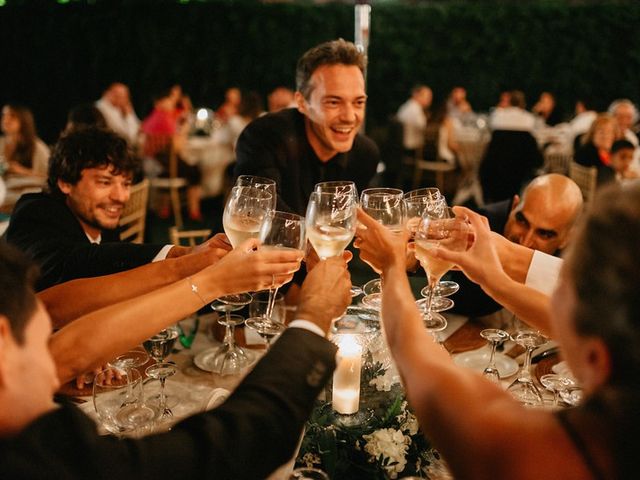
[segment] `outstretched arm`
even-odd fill
[[[199,309],[206,303],[222,295],[266,289],[273,284],[279,286],[290,280],[299,267],[303,251],[254,250],[258,242],[254,240],[248,240],[216,263],[190,276],[191,280],[183,279],[147,293],[101,309],[81,317],[65,326],[53,335],[50,342],[50,348],[58,369],[58,377],[64,382],[107,362],[117,355],[137,345],[158,331]],[[197,286],[198,292],[192,292],[192,284]]]
[[[199,252],[148,264],[121,272],[103,276],[77,279],[53,286],[38,293],[38,298],[43,302],[51,317],[54,329],[60,328],[79,317],[109,305],[142,295],[177,281],[195,273],[216,262],[227,253],[227,249],[221,248],[224,244],[219,235],[214,236],[206,245],[216,245],[209,248],[201,248]]]
[[[468,209],[461,207],[453,207],[457,214],[466,216],[470,221],[475,233],[475,239],[473,244],[466,252],[455,252],[439,247],[435,252],[436,256],[454,263],[473,281],[479,284],[486,293],[525,322],[546,334],[550,334],[549,296],[548,296],[517,281],[506,273],[495,245],[495,235],[490,231],[487,219]],[[526,253],[534,251],[527,249]]]

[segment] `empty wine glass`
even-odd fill
[[[128,372],[123,370],[116,373],[111,369],[105,369],[96,375],[93,386],[93,405],[100,422],[109,432],[119,436],[130,435],[138,436],[151,426],[157,415],[157,411],[145,403],[141,373],[133,367]]]
[[[480,332],[481,336],[490,343],[491,350],[488,364],[483,371],[483,375],[495,383],[499,383],[500,379],[500,374],[495,362],[495,357],[497,346],[502,342],[507,339],[509,335],[506,331],[499,329],[485,329]]]
[[[178,330],[174,325],[162,330],[143,342],[144,348],[155,361],[155,365],[163,365],[166,358],[172,351],[179,334]],[[161,400],[167,402],[164,393],[164,381],[161,381],[161,392],[148,400],[160,403]],[[172,406],[178,403],[177,397],[173,395],[171,397]],[[149,372],[150,366],[144,372],[150,376]],[[158,370],[161,375],[165,370]],[[152,378],[160,378],[153,375]]]
[[[359,202],[358,201],[358,194],[356,184],[352,181],[328,181],[317,183],[314,187],[314,191],[320,193],[333,193],[339,195],[349,195],[353,197],[355,203]]]
[[[530,372],[531,362],[531,356],[534,349],[546,343],[547,339],[543,335],[538,332],[530,330],[522,330],[512,335],[512,340],[519,345],[525,348],[525,359],[522,367],[518,372],[517,377],[512,384],[508,387],[508,391],[518,400],[526,406],[532,406],[537,407],[543,405],[542,397],[534,382]]]
[[[565,376],[558,374],[550,373],[540,376],[540,382],[545,388],[553,393],[553,406],[557,407],[559,403],[560,392],[564,391],[571,387],[575,387],[575,382],[571,379]]]
[[[109,365],[120,370],[122,370],[128,373],[132,369],[141,367],[149,361],[149,355],[144,348],[140,346],[132,349],[124,353],[119,355],[109,362]]]
[[[212,303],[211,308],[219,312],[224,312],[224,317],[218,319],[218,323],[225,326],[225,334],[222,345],[210,356],[203,359],[203,362],[207,364],[212,371],[224,376],[238,373],[252,362],[248,353],[235,343],[235,327],[241,325],[244,321],[244,317],[237,315],[231,315],[231,311],[236,311],[241,309],[252,301],[252,295],[246,293],[225,297],[223,297]]]
[[[402,190],[393,188],[371,188],[363,191],[361,195],[360,204],[363,211],[395,234],[402,234],[404,227],[406,210]],[[363,297],[362,302],[365,306],[379,310],[381,307],[382,293],[374,293]]]
[[[463,251],[467,249],[469,237],[471,230],[469,223],[460,217],[455,217],[451,209],[435,209],[432,211],[426,210],[417,229],[415,239],[415,255],[427,274],[428,286],[425,306],[426,314],[440,317],[439,313],[435,313],[432,307],[436,286],[443,275],[453,266],[452,262],[433,257],[433,251],[441,246],[454,251]]]
[[[306,242],[305,231],[305,218],[298,215],[290,213],[277,211],[273,211],[268,214],[261,228],[260,233],[261,249],[289,249],[302,250]],[[272,313],[278,287],[269,288],[269,303],[267,309],[266,316],[262,317],[253,317],[249,318],[245,321],[245,325],[256,330],[264,338],[267,336],[272,337],[284,331],[285,327],[282,323],[275,321],[272,317]]]
[[[178,371],[174,364],[165,362],[161,362],[150,366],[145,370],[146,375],[160,381],[160,391],[157,397],[159,416],[159,420],[165,420],[173,417],[173,413],[169,407],[166,394],[165,393],[165,385],[166,379],[174,375]]]
[[[290,480],[329,480],[329,476],[325,472],[321,470],[316,468],[303,467],[301,468],[294,469],[288,478]]]
[[[269,178],[251,175],[240,175],[236,180],[235,186],[247,186],[257,188],[266,192],[272,196],[270,210],[276,210],[277,200],[277,195],[276,184],[274,180]]]

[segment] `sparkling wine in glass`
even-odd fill
[[[234,248],[249,238],[257,238],[259,234],[261,225],[267,214],[271,209],[273,198],[270,193],[257,187],[247,186],[236,186],[232,190],[225,206],[223,217],[223,226],[226,234]]]
[[[265,249],[273,249],[282,250],[287,249],[298,250],[302,250],[306,242],[305,231],[305,218],[298,215],[286,212],[274,211],[268,214],[261,228],[259,237],[261,242],[260,248]],[[250,328],[256,329],[260,335],[269,335],[277,330],[281,333],[284,329],[284,325],[276,321],[272,317],[272,313],[278,287],[269,289],[269,303],[267,309],[266,316],[257,318],[253,317],[246,320],[245,324]]]
[[[401,234],[403,231],[405,223],[405,203],[403,197],[403,191],[395,188],[371,188],[363,191],[360,200],[360,205],[364,212],[394,233]],[[365,306],[379,310],[381,307],[381,302],[382,296],[380,292],[363,297],[362,302]]]
[[[336,256],[341,256],[344,250],[354,237],[357,223],[356,212],[356,205],[352,195],[313,192],[310,197],[306,214],[306,226],[308,238],[321,260]]]

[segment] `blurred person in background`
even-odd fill
[[[108,127],[121,136],[132,146],[136,144],[138,133],[140,126],[140,121],[134,110],[130,97],[129,89],[124,83],[116,82],[110,85],[104,92],[102,97],[94,104],[103,115]]]
[[[226,90],[224,102],[220,106],[215,113],[217,119],[223,123],[227,122],[232,116],[237,114],[242,98],[242,94],[240,89],[236,87],[231,87]]]
[[[290,89],[286,87],[281,86],[274,89],[268,96],[268,112],[276,112],[288,108],[295,108],[294,92]]]
[[[589,130],[582,139],[580,146],[575,153],[575,159],[576,163],[586,166],[595,166],[597,169],[597,182],[599,186],[615,179],[615,171],[611,165],[611,149],[615,141],[622,138],[618,125],[614,118],[608,114],[604,113],[598,115],[592,124]]]
[[[7,183],[10,189],[10,177],[36,177],[41,178],[43,183],[46,178],[50,153],[48,146],[37,136],[34,119],[30,110],[23,106],[15,104],[7,104],[2,108],[1,129],[3,134],[0,138],[0,153],[4,160]]]
[[[545,91],[540,94],[539,99],[532,108],[532,112],[543,122],[543,126],[554,126],[563,121],[557,105],[555,96],[549,92]]]

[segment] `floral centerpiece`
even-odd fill
[[[361,385],[361,408],[369,412],[364,422],[354,425],[343,424],[335,421],[335,415],[329,402],[319,401],[306,426],[306,430],[296,462],[297,466],[311,466],[323,469],[333,480],[346,479],[352,480],[365,479],[394,479],[412,475],[424,478],[437,457],[437,453],[430,449],[430,444],[421,432],[416,418],[408,407],[404,392],[394,367],[386,360],[388,353],[386,347],[378,351],[378,358],[382,354],[382,361],[375,361],[376,352],[368,352],[369,360],[363,365]],[[331,398],[330,389],[326,398]]]

